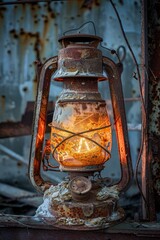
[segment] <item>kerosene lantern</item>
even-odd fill
[[[99,229],[108,227],[111,224],[124,218],[124,212],[122,208],[118,207],[117,203],[120,193],[126,190],[132,176],[132,170],[124,105],[121,81],[122,63],[115,64],[111,59],[102,56],[101,51],[97,48],[102,39],[97,36],[80,34],[64,36],[58,40],[63,47],[59,52],[58,57],[51,58],[43,64],[37,64],[39,82],[35,107],[35,116],[33,126],[33,132],[29,172],[30,178],[33,185],[38,191],[44,192],[44,201],[37,211],[37,216],[41,216],[45,220],[58,227],[68,229]],[[116,132],[121,170],[121,178],[119,182],[111,186],[108,186],[105,178],[100,177],[100,173],[104,168],[104,164],[111,158],[112,132],[113,127]],[[50,85],[52,74],[55,81],[60,81],[64,83],[64,88],[56,102],[52,121],[49,125],[51,129],[50,139],[44,141],[46,125],[46,120],[48,100]],[[108,80],[109,84],[114,118],[114,126],[111,126],[107,111],[105,100],[102,99],[98,89],[98,81]],[[57,167],[52,163],[53,159],[57,161],[60,171],[68,172],[68,177],[63,181],[57,185],[44,180],[41,173],[44,170],[58,171]]]

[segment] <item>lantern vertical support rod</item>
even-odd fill
[[[116,64],[111,60],[105,57],[103,57],[103,59],[104,67],[107,73],[109,81],[109,85],[110,89],[111,97],[112,102],[114,119],[115,123],[116,135],[118,144],[118,148],[120,160],[121,170],[121,178],[119,182],[118,183],[118,188],[121,192],[127,189],[131,181],[133,175],[132,166],[128,136],[127,124],[126,119],[125,111],[123,94],[121,80],[121,75],[123,67],[122,64]]]
[[[51,185],[51,184],[47,182],[41,177],[40,172],[42,157],[42,151],[44,140],[46,126],[47,116],[47,111],[49,92],[50,87],[51,75],[56,71],[57,67],[57,57],[53,57],[46,61],[43,65],[38,63],[37,66],[37,72],[38,84],[37,95],[35,105],[35,110],[34,115],[32,140],[31,147],[30,155],[29,168],[29,176],[32,184],[35,188],[37,190],[41,192],[42,192]]]

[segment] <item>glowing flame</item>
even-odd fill
[[[90,148],[87,142],[84,138],[80,138],[78,150],[78,153],[83,152],[81,151],[88,150],[89,152]]]

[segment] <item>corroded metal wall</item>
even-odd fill
[[[160,23],[159,25],[160,17],[160,1],[148,1],[148,54],[149,58],[148,59],[148,64],[149,80],[148,82],[149,86],[148,99],[148,120],[149,124],[148,128],[149,146],[150,153],[148,161],[149,160],[151,172],[149,172],[151,180],[149,180],[153,182],[154,195],[155,199],[155,204],[156,212],[160,211],[159,205],[160,193],[160,157],[159,159],[160,153],[160,65],[159,67],[160,59],[160,43],[159,39],[160,35]],[[149,200],[153,203],[153,198]]]
[[[58,48],[57,39],[65,32],[72,29],[78,28],[87,21],[94,21],[96,29],[96,34],[103,38],[103,46],[116,49],[123,44],[126,50],[126,55],[123,62],[124,66],[124,71],[122,76],[124,93],[125,98],[136,98],[137,101],[126,101],[127,118],[129,126],[132,130],[129,132],[132,156],[134,165],[138,154],[140,137],[140,103],[137,99],[139,96],[139,87],[138,83],[133,76],[135,69],[133,61],[123,37],[118,20],[109,1],[101,0],[92,0],[88,1],[84,0],[54,1],[50,3],[26,4],[9,5],[0,6],[0,75],[0,122],[20,122],[29,101],[32,106],[36,96],[37,81],[34,64],[35,60],[41,60],[42,62],[58,53]],[[141,48],[140,44],[141,24],[140,1],[135,1],[131,0],[121,1],[115,0],[114,2],[119,12],[126,35],[134,51],[139,62]],[[3,167],[3,171],[0,175],[0,179],[4,181],[9,181],[14,179],[15,184],[20,184],[20,182],[28,182],[26,175],[27,171],[26,165],[20,163],[12,160],[14,159],[3,153],[0,158],[0,163]],[[2,139],[0,143],[20,155],[26,163],[28,162],[30,143],[30,136],[23,136],[6,139]],[[107,174],[116,178],[120,175],[120,168],[118,166],[115,138],[113,133],[113,144],[112,159],[107,163],[106,170]],[[54,83],[51,87],[50,101],[55,101],[61,89],[60,83]],[[91,22],[79,29],[67,33],[85,33],[94,34],[94,29]],[[101,83],[100,88],[102,91],[102,95],[105,99],[109,98],[108,90],[104,92],[104,87],[108,83]],[[117,61],[116,57],[112,55],[105,49],[101,47],[103,54]],[[57,176],[56,181],[60,180]],[[122,51],[119,55],[123,55]]]

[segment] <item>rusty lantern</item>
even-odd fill
[[[64,36],[58,40],[62,46],[58,56],[49,59],[43,64],[37,64],[39,82],[35,107],[35,112],[30,160],[29,173],[32,184],[39,191],[44,192],[44,201],[37,211],[37,215],[56,226],[63,228],[80,229],[98,229],[107,227],[114,222],[124,218],[124,210],[116,205],[119,197],[119,193],[126,189],[132,176],[132,170],[125,113],[121,81],[122,63],[115,64],[111,59],[102,56],[101,52],[97,47],[102,40],[99,36],[77,34],[79,35],[75,35]],[[111,126],[106,107],[106,102],[102,99],[98,89],[98,81],[102,81],[107,79],[109,82],[110,92],[114,117],[114,122],[118,144],[119,156],[121,168],[121,179],[117,184],[110,186],[106,186],[106,178],[100,177],[96,179],[95,177],[104,167],[104,163],[110,158],[111,154],[112,137]],[[56,102],[52,121],[49,125],[51,128],[51,138],[44,143],[48,100],[51,78],[53,74],[55,81],[64,81],[64,88]],[[53,159],[58,162],[60,171],[68,172],[68,178],[55,186],[50,182],[44,180],[41,173],[41,165],[43,165],[43,169],[57,171],[56,167],[51,163]],[[103,71],[106,73],[104,76]]]

